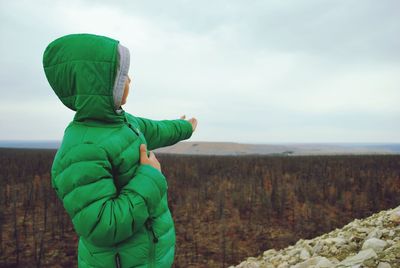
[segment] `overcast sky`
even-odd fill
[[[0,140],[60,140],[67,124],[72,120],[74,113],[63,105],[52,90],[46,79],[42,65],[42,55],[48,43],[61,36],[73,33],[90,33],[108,36],[118,40],[130,49],[131,55],[130,75],[133,79],[125,110],[135,115],[155,119],[176,119],[184,115],[198,118],[198,126],[191,141],[221,141],[251,143],[318,142],[400,142],[400,1],[339,0],[247,1],[174,1],[10,1],[0,0],[0,93]]]

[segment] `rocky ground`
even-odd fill
[[[317,268],[344,267],[359,268],[357,267],[400,268],[400,206],[390,210],[382,211],[362,220],[357,219],[342,228],[309,240],[299,240],[296,244],[280,250],[271,249],[264,252],[262,256],[249,258],[238,265],[229,267],[244,268],[304,268],[313,267]]]

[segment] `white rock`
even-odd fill
[[[357,264],[353,265],[349,266],[349,267],[354,268],[363,268],[362,265],[363,264]],[[343,268],[343,266],[338,266],[341,268]],[[347,265],[346,268],[348,268]]]
[[[297,264],[293,266],[290,267],[293,268],[304,268],[315,267],[321,261],[323,261],[323,259],[327,259],[326,258],[318,256],[309,259],[303,262]]]
[[[368,235],[371,231],[371,229],[366,227],[361,227],[357,229],[358,232],[363,233],[368,233]]]
[[[329,260],[334,264],[338,264],[340,262],[337,258],[333,257],[332,256]]]
[[[288,252],[288,255],[292,257],[292,256],[296,256],[300,251],[301,250],[296,248],[291,250]]]
[[[315,268],[329,268],[334,267],[334,264],[328,259],[324,257],[321,257],[317,264],[316,263]]]
[[[266,251],[263,253],[264,258],[265,257],[271,256],[277,253],[275,249],[270,249]]]
[[[281,264],[281,256],[279,255],[275,256],[274,256],[270,258],[270,261],[272,264],[277,266],[280,262]]]
[[[290,266],[287,262],[283,262],[285,263],[281,263],[280,266],[279,264],[277,268],[289,268]]]
[[[298,258],[294,257],[291,257],[288,261],[288,263],[293,265],[297,263],[298,263]]]
[[[375,238],[371,238],[367,240],[363,243],[362,249],[372,249],[377,253],[382,252],[385,248],[387,246],[387,242],[380,239]]]
[[[378,229],[375,229],[369,233],[367,237],[367,239],[372,238],[378,238],[378,239],[382,237],[382,231]]]
[[[369,248],[359,252],[358,254],[354,256],[350,256],[345,259],[339,263],[339,265],[350,266],[359,264],[366,260],[373,258],[377,258],[377,255],[373,249]]]
[[[313,242],[312,241],[311,239],[306,239],[305,238],[304,243],[308,245]]]
[[[313,249],[310,245],[306,244],[306,246],[305,244],[303,248],[309,252],[311,255],[311,253]]]
[[[313,254],[318,254],[320,251],[321,253],[321,251],[323,247],[323,242],[320,241],[319,240],[313,248],[312,251]]]
[[[355,242],[351,242],[348,246],[348,248],[352,250],[358,247],[357,243]]]
[[[247,268],[260,268],[260,267],[259,263],[256,262],[246,261],[245,262],[240,264],[240,267]]]
[[[341,246],[345,244],[346,244],[346,240],[343,238],[335,237],[333,238],[329,238],[325,240],[326,243],[331,244],[335,244],[335,245],[340,247]]]
[[[388,263],[384,262],[380,262],[377,267],[378,268],[391,268],[391,265]]]
[[[395,223],[400,224],[400,208],[399,208],[395,210],[390,214],[389,220]]]
[[[300,253],[300,259],[302,260],[306,260],[310,258],[310,254],[306,249],[302,249]]]
[[[286,255],[284,255],[281,257],[282,261],[288,261],[290,258],[290,256]]]
[[[309,259],[303,262],[297,264],[293,266],[290,267],[292,268],[307,268],[311,266],[315,266],[318,262],[319,261],[314,258],[310,259]]]
[[[385,241],[390,245],[392,245],[396,243],[392,240],[389,239]]]

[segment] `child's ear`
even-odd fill
[[[129,93],[129,83],[126,81],[123,94],[121,102],[121,104],[125,104],[126,102],[127,97]]]

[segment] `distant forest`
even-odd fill
[[[400,204],[400,155],[316,156],[203,156],[163,154],[157,154],[169,186],[168,192],[169,204],[176,227],[177,241],[174,267],[226,267],[240,262],[248,256],[255,256],[270,248],[280,249],[294,243],[300,238],[307,239],[341,227],[356,218],[366,217],[377,211],[394,207]],[[0,148],[0,267],[77,267],[77,239],[70,220],[50,185],[50,169],[56,149],[12,149]]]

